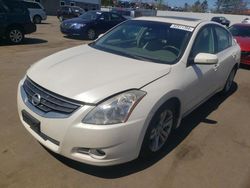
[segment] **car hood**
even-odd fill
[[[65,24],[68,24],[79,23],[83,24],[91,22],[91,20],[83,19],[78,17],[76,18],[68,19],[62,22]]]
[[[235,36],[235,40],[236,39],[238,44],[240,45],[241,49],[241,51],[250,51],[250,37],[245,37]]]
[[[110,96],[123,91],[131,89],[138,89],[169,73],[171,69],[170,65],[161,64],[142,61],[117,55],[95,49],[86,45],[80,46],[65,50],[52,55],[38,62],[32,66],[30,68],[27,72],[27,76],[36,83],[49,90],[62,96],[87,103],[97,103]]]

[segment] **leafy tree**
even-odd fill
[[[113,0],[101,0],[102,7],[103,6],[113,6],[114,2],[113,4]]]
[[[184,11],[190,11],[190,5],[187,3],[185,3],[184,6]]]
[[[216,8],[216,11],[222,13],[229,13],[238,14],[242,12],[242,11],[247,9],[247,3],[242,0],[217,0],[215,4]]]
[[[202,12],[207,12],[208,8],[208,4],[207,0],[204,0],[201,4],[201,8]]]
[[[197,0],[192,6],[192,8],[191,8],[193,12],[206,12],[208,9],[208,4],[207,0],[204,0],[201,4],[200,0]]]

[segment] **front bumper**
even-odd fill
[[[241,56],[241,64],[243,64],[250,65],[250,56],[244,57],[245,56]]]
[[[125,122],[127,123],[112,125],[92,125],[84,124],[81,122],[84,116],[86,116],[89,111],[95,107],[91,106],[85,105],[79,109],[68,117],[66,118],[48,118],[38,115],[29,103],[22,88],[22,81],[20,81],[18,89],[18,94],[17,98],[18,104],[18,111],[20,119],[25,128],[43,145],[54,152],[74,160],[85,163],[98,166],[105,166],[118,164],[130,161],[138,157],[140,150],[140,142],[141,138],[139,138],[144,124],[145,119],[141,119]],[[29,114],[40,122],[40,132],[39,134],[35,131],[31,127],[24,119],[22,113],[23,109]],[[95,153],[97,151],[102,151],[101,155]]]
[[[66,28],[62,26],[60,26],[60,29],[61,33],[71,36],[85,36],[85,32],[86,32],[84,28],[77,29],[73,28]]]

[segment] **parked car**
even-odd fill
[[[85,12],[83,9],[77,6],[61,6],[63,7],[59,7],[61,8],[57,10],[57,16],[58,18],[61,22],[67,19],[69,19],[73,18],[78,17]]]
[[[63,21],[60,27],[62,33],[67,35],[70,36],[77,36],[86,37],[91,40],[95,39],[97,36],[107,31],[116,25],[126,20],[124,17],[116,13],[111,12],[95,11],[89,11],[76,18],[75,18]]]
[[[28,9],[30,13],[31,20],[36,24],[40,24],[42,20],[46,20],[47,18],[47,16],[44,8],[41,4],[37,2],[27,1],[23,1],[24,4]]]
[[[36,31],[36,25],[32,23],[30,17],[28,9],[19,1],[13,0],[0,0],[0,38],[5,38],[10,42],[14,44],[17,44],[22,42],[24,38],[25,34],[29,34]]]
[[[31,66],[24,77],[20,82],[18,88],[18,110],[21,121],[25,128],[43,145],[54,152],[81,162],[99,166],[120,164],[132,160],[140,156],[147,156],[158,155],[167,143],[172,130],[179,127],[182,118],[183,118],[217,92],[225,94],[230,91],[240,60],[240,47],[233,39],[231,33],[224,27],[217,23],[194,19],[150,17],[142,17],[131,20],[125,21],[112,29],[92,43],[65,50],[52,55]]]
[[[214,17],[210,20],[218,23],[219,23],[228,27],[229,27],[230,23],[230,21],[224,17],[220,16],[216,17]]]
[[[240,46],[241,50],[241,63],[244,64],[250,65],[250,24],[233,24],[229,29],[232,34],[237,41]]]
[[[242,22],[242,23],[249,24],[250,24],[250,19],[249,18],[245,18]]]

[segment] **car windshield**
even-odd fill
[[[250,26],[233,26],[229,28],[229,29],[233,36],[239,36],[246,37],[250,37]]]
[[[119,25],[102,37],[93,43],[89,44],[94,48],[112,53],[136,59],[150,61],[158,63],[168,64],[172,64],[176,62],[182,55],[185,50],[191,35],[194,28],[187,26],[166,23],[158,22],[147,21],[137,20],[129,20],[120,25]]]
[[[80,16],[80,18],[87,20],[96,20],[101,14],[101,12],[95,11],[89,11],[85,13]]]

